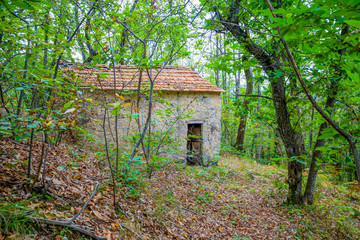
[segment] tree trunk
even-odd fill
[[[282,149],[281,143],[279,139],[280,135],[280,133],[278,128],[274,129],[274,144],[276,157],[283,156],[284,156]]]
[[[287,108],[284,83],[283,79],[281,79],[276,81],[272,81],[271,84],[273,95],[273,100],[276,113],[277,117],[277,122],[282,140],[284,144],[287,157],[293,159],[288,162],[288,178],[289,192],[288,201],[294,203],[302,203],[302,167],[301,163],[294,159],[300,155],[299,148],[295,139],[295,133],[291,125],[290,121],[290,117]]]
[[[216,37],[216,59],[218,62],[219,54],[219,35],[218,37],[216,33],[215,39]],[[216,86],[219,87],[220,87],[219,74],[218,66],[215,73],[216,80],[215,78],[216,82]]]
[[[220,21],[227,30],[231,32],[238,42],[243,45],[245,49],[257,59],[268,76],[270,81],[273,97],[273,102],[277,118],[277,123],[279,127],[281,136],[284,144],[287,156],[290,160],[288,163],[288,181],[289,189],[288,202],[295,203],[302,203],[302,164],[295,159],[300,155],[299,148],[295,139],[295,133],[291,125],[289,113],[287,107],[287,103],[285,95],[285,85],[284,87],[285,80],[283,75],[277,77],[275,73],[280,72],[282,64],[277,58],[277,56],[273,56],[263,50],[263,48],[254,43],[246,31],[244,31],[238,23],[239,7],[239,0],[235,0],[231,6],[229,11],[231,15],[229,18],[231,22],[224,19],[215,6],[214,9]]]
[[[322,151],[316,149],[320,147],[323,147],[325,143],[325,139],[319,139],[319,138],[322,134],[323,130],[329,127],[327,122],[325,122],[320,125],[318,136],[318,137],[315,143],[310,165],[308,177],[306,186],[304,196],[305,201],[309,204],[313,204],[313,196],[314,196],[316,180],[319,167],[317,161],[321,158],[322,154]],[[338,81],[336,80],[331,83],[331,87],[332,92],[330,97],[328,97],[326,102],[325,107],[328,111],[328,112],[331,117],[332,110],[335,104],[337,92],[338,92]]]
[[[301,155],[306,155],[305,143],[304,136],[301,130],[300,122],[301,116],[300,108],[297,106],[296,105],[295,109],[297,113],[298,118],[296,126],[294,126],[296,129],[295,136],[296,142],[297,140],[297,145],[299,146],[299,150]]]
[[[243,109],[246,111],[241,116],[239,125],[238,130],[235,146],[236,149],[242,152],[243,150],[244,139],[245,137],[246,126],[248,115],[248,105],[249,103],[245,96],[243,103]],[[246,95],[251,95],[253,90],[253,80],[252,82],[253,75],[251,67],[248,68],[244,70],[246,78]]]
[[[240,69],[239,72],[238,70],[235,74],[235,99],[237,100],[239,99],[240,89],[241,73]],[[239,55],[239,59],[237,60],[240,60],[240,53],[237,55]]]
[[[89,17],[87,20],[86,18],[85,32],[85,36],[86,40],[85,43],[88,49],[89,55],[84,62],[86,63],[90,63],[94,58],[96,56],[99,54],[92,46],[91,41],[91,37],[90,39],[89,33],[91,29],[91,20]]]
[[[315,144],[310,166],[309,171],[308,178],[305,190],[304,197],[305,201],[309,204],[312,204],[314,196],[316,180],[319,167],[316,161],[321,158],[322,152],[316,148],[323,147],[325,143],[325,139],[318,139],[322,134],[323,130],[329,127],[327,122],[323,122],[320,126],[318,137]],[[331,118],[332,111],[336,101],[336,97],[338,93],[339,83],[341,76],[342,71],[339,67],[335,67],[335,72],[338,73],[337,79],[333,79],[331,83],[329,91],[330,91],[329,95],[326,102],[325,108]],[[341,35],[347,34],[349,28],[344,28],[341,33]],[[341,55],[343,55],[345,50],[343,48],[337,52]],[[355,145],[355,155],[357,150]],[[351,145],[350,143],[350,148],[352,148]]]
[[[309,153],[308,157],[310,158],[311,155],[312,157],[312,151],[313,137],[313,133],[312,128],[313,124],[314,112],[314,108],[312,107],[310,122],[309,140]]]
[[[256,138],[258,139],[257,142],[256,153],[255,158],[257,162],[264,157],[264,150],[263,145],[261,140],[263,137],[261,129],[261,126],[258,126],[256,127],[258,131],[257,136]],[[257,92],[258,96],[262,96],[261,95],[260,83],[258,83],[257,88]],[[256,112],[259,113],[260,105],[257,101]]]
[[[85,45],[84,47],[83,41],[81,37],[79,37],[76,39],[79,45],[82,58],[82,61],[85,62],[86,60]],[[75,20],[75,24],[78,25],[79,23],[79,17],[78,8],[76,5],[74,8]],[[80,28],[78,32],[79,34],[81,33]]]
[[[302,117],[301,111],[299,105],[296,105],[294,108],[295,112],[296,110],[297,117],[298,119],[293,123],[295,123],[294,127],[295,131],[295,137],[298,147],[299,145],[299,150],[301,155],[305,155],[306,154],[304,137],[302,132],[301,130],[301,126],[300,121]],[[289,84],[291,95],[295,94],[294,92],[297,87],[297,82],[295,76],[291,75],[289,76],[290,86]],[[288,67],[291,67],[290,62],[286,54],[287,53],[283,53],[282,52],[281,57],[284,63],[286,63],[287,68]]]

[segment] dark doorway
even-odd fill
[[[201,164],[202,162],[202,124],[200,121],[192,122],[188,123],[187,144],[187,162],[191,164]]]

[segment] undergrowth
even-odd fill
[[[28,235],[32,234],[36,232],[35,228],[32,227],[32,224],[30,224],[30,220],[26,217],[33,212],[25,207],[26,203],[25,201],[14,203],[7,203],[6,204],[4,200],[0,200],[0,233],[6,236],[23,234],[24,235]]]

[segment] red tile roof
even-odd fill
[[[186,67],[176,66],[166,66],[155,79],[155,83],[154,90],[177,91],[209,92],[225,92],[224,90],[217,87],[201,77],[198,73]],[[66,64],[61,67],[64,72],[74,72],[75,76],[79,77],[83,80],[85,85],[95,86],[103,90],[109,90],[114,89],[114,78],[113,69],[108,67],[107,65],[99,65],[95,68],[87,68],[78,64]],[[140,71],[136,66],[120,65],[115,66],[116,84],[116,88],[119,90],[137,90],[138,83],[139,81]],[[147,71],[142,71],[142,86],[149,86],[150,81],[148,76]],[[158,73],[158,69],[152,69],[151,74],[152,80]]]

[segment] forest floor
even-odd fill
[[[0,141],[0,239],[83,239],[87,237],[67,228],[52,228],[47,224],[35,224],[31,219],[38,218],[65,221],[73,217],[90,197],[96,185],[100,182],[100,187],[85,209],[72,224],[109,239],[358,239],[360,226],[359,194],[349,193],[345,186],[332,185],[325,175],[319,175],[318,191],[315,204],[311,206],[294,206],[285,204],[287,191],[286,170],[276,166],[266,166],[258,164],[254,161],[240,158],[230,154],[225,154],[221,157],[218,165],[207,168],[196,166],[188,166],[169,160],[162,161],[160,170],[154,172],[151,179],[139,176],[127,185],[120,186],[116,203],[123,211],[114,212],[112,202],[112,189],[106,165],[95,158],[94,154],[87,154],[83,151],[75,150],[64,144],[48,149],[44,186],[47,190],[45,195],[42,187],[35,187],[31,195],[25,188],[28,151],[29,147],[27,143],[19,144],[8,139]],[[41,150],[41,142],[34,142],[32,169],[34,173],[38,167]]]

